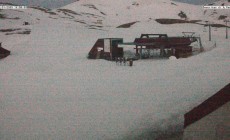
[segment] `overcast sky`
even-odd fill
[[[39,6],[49,8],[56,8],[61,7],[65,5],[69,4],[73,2],[74,2],[79,0],[0,0],[0,2],[6,2],[15,4],[19,5],[34,6]],[[174,1],[187,2],[185,3],[200,4],[210,3],[216,0],[176,0]]]
[[[69,4],[73,2],[78,1],[79,0],[0,0],[0,2],[4,2],[11,3],[19,5],[28,6],[39,6],[49,8],[56,8],[61,7],[65,5]]]

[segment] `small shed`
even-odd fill
[[[215,94],[199,105],[184,115],[184,130],[183,139],[186,140],[220,140],[229,139],[230,137],[230,84],[229,84]]]
[[[123,39],[121,38],[100,38],[102,39],[98,39],[90,51],[88,55],[88,58],[93,59],[100,59],[115,60],[116,57],[123,57],[123,48],[119,47],[118,46],[119,43],[123,43]]]
[[[0,59],[7,57],[9,54],[10,56],[10,51],[6,49],[2,48],[2,42],[0,42]]]

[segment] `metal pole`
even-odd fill
[[[211,26],[209,21],[209,41],[211,41]]]
[[[228,39],[228,22],[230,21],[226,20],[225,23],[226,21],[226,39]]]
[[[136,55],[138,55],[138,46],[136,44]]]
[[[140,52],[140,59],[142,59],[142,47],[141,45]]]

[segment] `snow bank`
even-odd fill
[[[174,56],[170,56],[169,59],[170,60],[176,60],[178,59]]]

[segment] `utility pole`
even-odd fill
[[[225,20],[226,24],[226,39],[228,39],[228,24],[229,20]]]
[[[211,41],[211,26],[210,22],[208,22],[209,30],[209,41]]]
[[[208,26],[209,30],[209,41],[211,41],[211,22],[209,21],[205,21],[206,23],[205,27],[206,26]]]

